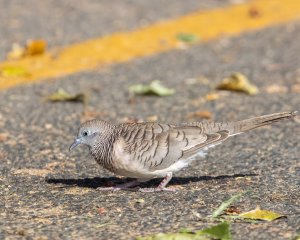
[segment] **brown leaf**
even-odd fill
[[[103,207],[101,207],[97,209],[98,213],[101,215],[106,213],[107,212],[105,208]]]
[[[208,111],[199,111],[195,112],[192,112],[187,115],[187,118],[190,119],[196,119],[200,118],[201,119],[211,119],[212,117],[212,113]]]
[[[46,49],[47,43],[46,41],[42,39],[37,39],[39,40],[30,40],[27,42],[25,51],[25,55],[30,56],[39,55],[44,53]]]
[[[251,8],[250,6],[249,13],[248,11],[250,17],[253,18],[257,18],[262,16],[262,14],[261,10],[254,6],[252,6]]]
[[[225,210],[225,214],[232,215],[240,214],[241,212],[238,208],[234,206],[231,206]]]
[[[220,98],[220,95],[218,93],[214,92],[210,93],[205,96],[205,98],[207,101],[212,101],[216,100]]]

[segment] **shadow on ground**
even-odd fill
[[[130,181],[130,179],[122,179],[114,177],[105,178],[97,177],[92,178],[74,179],[60,179],[50,178],[45,180],[49,184],[58,184],[68,186],[75,186],[87,188],[94,188],[112,186]],[[244,177],[257,176],[257,174],[251,173],[242,173],[240,174],[227,175],[213,176],[189,177],[173,177],[169,185],[183,185],[188,184],[192,182],[197,182],[213,180],[230,179],[240,177]],[[157,186],[161,180],[159,179],[155,179],[145,183],[141,184],[141,186]]]

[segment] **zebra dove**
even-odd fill
[[[296,116],[297,112],[290,112],[276,113],[234,122],[204,122],[184,123],[176,125],[153,123],[126,123],[118,125],[114,125],[101,120],[93,120],[85,122],[80,126],[76,140],[70,147],[70,151],[74,148],[81,144],[88,146],[92,155],[99,164],[106,169],[116,174],[137,179],[130,182],[112,187],[108,187],[98,188],[101,190],[115,190],[126,189],[137,186],[140,183],[155,178],[164,178],[157,188],[138,188],[138,190],[143,192],[166,191],[172,191],[172,188],[166,188],[166,186],[172,178],[172,174],[186,167],[193,161],[205,156],[207,149],[221,143],[230,137],[252,129],[271,124],[286,119],[291,119]]]

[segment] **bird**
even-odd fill
[[[175,124],[163,124],[155,122],[113,124],[103,120],[95,119],[83,123],[79,126],[77,137],[70,147],[69,151],[80,145],[86,145],[97,163],[114,174],[135,179],[132,181],[110,187],[100,187],[99,190],[114,190],[112,191],[134,189],[143,192],[175,191],[175,189],[166,187],[174,173],[179,171],[188,166],[192,162],[200,159],[206,155],[209,148],[216,146],[233,136],[243,133],[250,130],[287,119],[292,119],[297,115],[297,111],[276,113],[250,118],[245,120],[232,122],[215,122],[209,121]],[[154,178],[163,178],[158,187],[146,188],[137,187],[142,183],[150,180]]]

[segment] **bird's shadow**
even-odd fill
[[[104,187],[113,186],[117,184],[121,184],[130,181],[130,178],[122,179],[114,177],[96,177],[92,178],[72,179],[56,178],[50,178],[45,180],[49,184],[57,184],[65,186],[70,186],[68,187],[74,186],[86,188],[91,188],[95,189],[99,187]],[[231,179],[239,177],[247,177],[256,176],[259,174],[251,173],[241,173],[239,174],[227,175],[211,176],[189,177],[173,177],[169,185],[181,185],[188,184],[192,182],[197,182],[214,180]],[[149,187],[157,186],[162,179],[154,179],[140,185]]]

